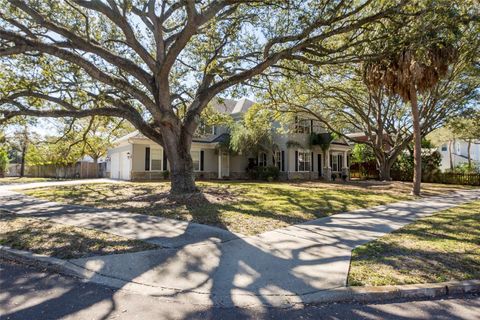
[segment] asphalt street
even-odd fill
[[[0,260],[0,320],[15,319],[118,319],[344,319],[480,319],[480,296],[473,295],[426,301],[391,301],[387,303],[365,304],[352,303],[340,304],[308,305],[301,308],[280,309],[270,308],[241,309],[237,308],[208,308],[198,305],[171,302],[167,300],[120,290],[115,290],[102,286],[16,263]]]

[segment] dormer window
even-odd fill
[[[196,131],[196,134],[200,136],[215,135],[215,126],[211,125],[206,125],[203,121],[199,126]]]
[[[297,117],[295,119],[295,133],[308,134],[310,134],[312,130],[312,120],[310,119],[301,119]]]

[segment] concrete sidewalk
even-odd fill
[[[38,215],[58,222],[100,229],[109,232],[162,244],[165,248],[151,251],[69,260],[92,281],[178,301],[222,306],[277,305],[314,301],[317,294],[323,290],[346,286],[351,250],[357,246],[380,237],[417,219],[470,201],[480,199],[480,190],[458,192],[444,196],[425,198],[415,201],[403,202],[340,214],[250,237],[241,237],[220,229],[159,218],[50,203],[16,194],[5,194],[0,199],[1,206],[18,213]]]

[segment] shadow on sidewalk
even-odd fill
[[[119,265],[122,255],[108,256],[114,258],[96,271],[100,274],[112,274],[127,281],[138,282],[145,274],[151,274],[156,279],[168,282],[172,289],[177,282],[183,286],[182,292],[174,293],[167,288],[164,298],[175,299],[197,294],[206,296],[209,303],[217,307],[231,307],[237,305],[242,298],[257,304],[275,305],[274,298],[284,295],[293,301],[304,302],[304,295],[324,289],[344,285],[345,272],[347,272],[351,249],[376,237],[381,233],[393,231],[393,227],[388,224],[393,220],[400,224],[407,223],[416,217],[413,208],[403,205],[388,207],[402,211],[403,215],[392,217],[379,212],[365,213],[361,218],[354,215],[345,219],[339,224],[333,220],[325,220],[320,224],[314,222],[303,224],[301,229],[296,226],[284,232],[273,232],[249,238],[240,238],[234,235],[227,241],[221,238],[213,239],[211,234],[199,235],[192,244],[175,249],[158,250],[159,254],[147,257],[143,263],[138,263],[134,260],[129,264]],[[75,287],[71,287],[57,297],[2,316],[6,319],[12,318],[19,319],[42,319],[44,311],[66,300],[74,302],[67,308],[57,310],[55,318],[63,318],[102,302],[110,302],[111,308],[101,317],[106,320],[116,309],[115,290],[107,291],[100,295],[79,295]],[[58,206],[29,214],[36,216],[85,213],[92,209],[81,207],[75,208]],[[192,319],[215,318],[213,313],[195,312],[183,316]],[[27,197],[26,202],[19,201],[2,207],[14,211],[29,205]],[[188,224],[184,232],[168,240],[173,243],[191,232],[196,224]],[[236,309],[236,315],[238,319],[248,318],[252,315],[248,310]],[[265,308],[263,316],[267,318],[271,315],[280,314],[278,310]],[[18,285],[0,280],[2,288]],[[312,232],[310,240],[303,231],[318,232],[318,239]],[[25,288],[34,287],[35,283],[22,283]],[[4,294],[0,301],[14,298]],[[164,311],[163,318],[168,320],[168,310]],[[205,251],[200,249],[199,244],[204,244]],[[347,236],[344,230],[350,230]],[[346,270],[341,269],[346,264]],[[321,239],[321,243],[314,240]]]

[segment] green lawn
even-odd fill
[[[36,253],[56,257],[62,259],[67,259],[109,254],[133,252],[148,250],[158,248],[157,246],[140,241],[127,239],[122,237],[103,232],[76,227],[58,224],[39,219],[33,218],[16,217],[9,215],[2,214],[0,217],[0,244],[21,250],[25,250]]]
[[[348,282],[350,286],[366,285],[370,286],[410,284],[417,283],[431,283],[455,280],[480,279],[480,200],[448,210],[440,212],[411,224],[379,239],[357,248],[353,252]]]
[[[3,177],[5,178],[0,178],[0,185],[22,184],[25,183],[41,182],[52,181],[56,181],[59,179],[49,178],[43,178],[23,177]]]
[[[409,185],[401,183],[330,183],[314,182],[286,183],[278,182],[272,183],[224,181],[220,182],[198,182],[201,193],[184,196],[169,196],[169,184],[164,182],[150,183],[94,184],[39,189],[24,191],[29,195],[64,203],[77,204],[161,216],[212,225],[247,235],[251,235],[322,217],[336,213],[409,199],[411,199]],[[428,185],[425,190],[434,194],[452,191],[455,187],[441,187],[437,185]]]

